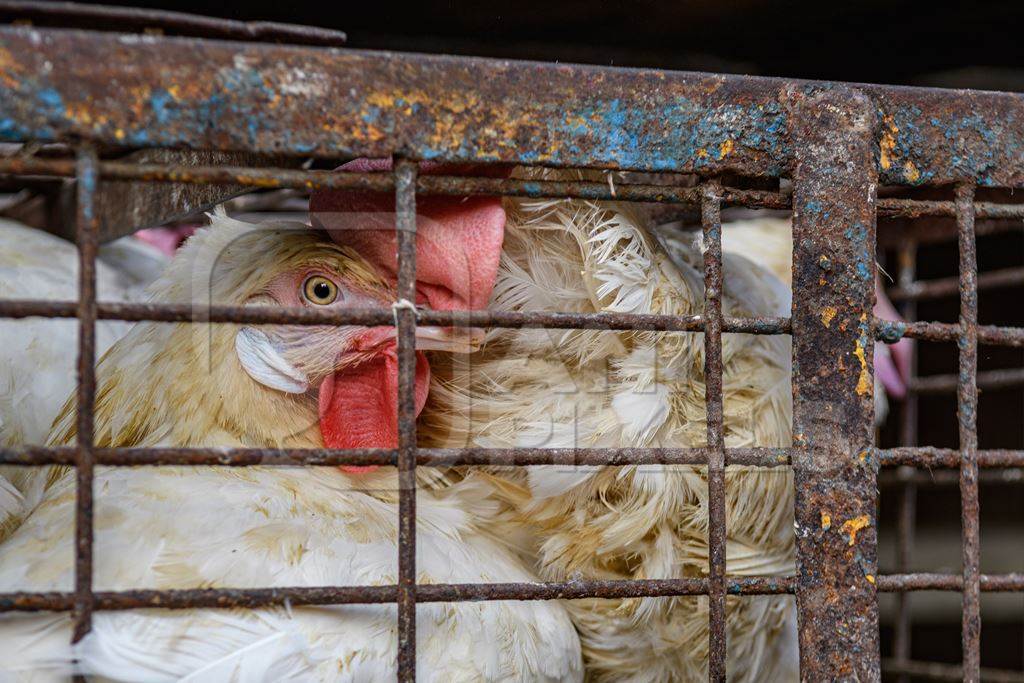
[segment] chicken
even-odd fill
[[[182,467],[96,468],[94,589],[250,587],[394,584],[397,577],[397,476],[394,468]],[[142,322],[115,344],[98,362],[95,437],[98,446],[392,447],[397,404],[394,327],[184,324]],[[71,620],[68,614],[7,614],[0,618],[0,669],[15,677],[67,675],[72,669],[112,680],[367,681],[394,678],[397,642],[395,605],[343,605],[263,609],[97,612],[91,633],[75,647],[70,646]],[[196,304],[257,304],[336,309],[390,304],[395,292],[378,265],[302,224],[251,225],[220,215],[182,247],[153,289],[157,302]],[[417,606],[417,665],[420,681],[489,680],[573,681],[582,678],[579,641],[563,608],[556,602],[465,602]],[[417,579],[421,582],[535,581],[535,576],[487,526],[488,494],[478,483],[421,470],[417,501]],[[53,468],[41,501],[0,547],[0,590],[69,590],[73,571],[74,473]],[[53,445],[75,442],[74,401],[67,401],[49,440]],[[447,329],[424,327],[418,330],[417,346],[445,349],[462,342]],[[422,351],[417,351],[416,405],[426,401],[431,365]],[[440,278],[424,303],[442,307],[459,287]],[[481,231],[501,229],[500,206],[473,214]],[[421,255],[425,272],[443,272],[443,254]],[[459,303],[480,306],[479,294]],[[473,211],[456,207],[454,216]]]
[[[0,447],[44,443],[54,420],[65,400],[74,388],[77,341],[77,321],[65,319],[0,319]],[[78,295],[78,253],[74,245],[58,237],[13,221],[0,219],[0,299],[75,300]],[[0,540],[32,505],[40,490],[29,491],[26,487],[31,468],[0,466]],[[97,287],[100,300],[120,302],[141,298],[141,291],[134,291],[122,272],[104,261],[97,261]],[[97,324],[96,349],[101,354],[130,329],[130,324],[119,321],[101,321]]]
[[[492,330],[478,353],[437,366],[420,433],[432,446],[537,447],[699,446],[706,442],[702,334],[622,331]],[[705,468],[681,466],[572,467],[546,466],[466,473],[467,481],[487,482],[509,518],[519,524],[514,538],[545,580],[699,577],[707,572],[707,486]],[[491,308],[498,310],[690,314],[702,311],[702,255],[695,243],[649,232],[629,205],[573,200],[505,199],[508,217]],[[617,599],[584,599],[565,602],[582,639],[587,677],[597,681],[673,681],[706,679],[708,636],[707,599],[702,597]],[[791,417],[789,338],[729,334],[723,339],[726,446],[789,446]],[[731,575],[789,573],[794,565],[792,477],[790,471],[730,467],[727,473],[728,571]],[[792,600],[783,596],[728,598],[729,671],[731,680],[796,680],[796,632]],[[789,315],[789,290],[764,269],[740,257],[725,256],[725,315]],[[332,219],[315,212],[355,202],[346,191],[315,193],[311,203],[314,223],[332,227]],[[519,170],[520,177],[566,179],[564,172]]]
[[[722,246],[724,252],[741,255],[769,269],[787,285],[791,285],[792,269],[792,229],[789,219],[765,217],[736,221],[723,225]],[[883,424],[889,409],[887,395],[901,400],[906,394],[906,383],[910,375],[913,339],[902,339],[894,345],[878,343],[874,348],[874,365],[876,377],[874,392],[876,426]],[[886,296],[880,282],[876,279],[876,302],[873,313],[879,318],[891,320],[900,320],[898,313]]]

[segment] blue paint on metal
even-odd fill
[[[166,106],[174,99],[170,93],[161,89],[152,93],[150,97],[150,105],[156,117],[158,123],[162,125],[167,124],[170,118],[171,113]]]

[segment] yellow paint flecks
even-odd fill
[[[916,183],[920,177],[920,173],[911,160],[907,160],[904,165],[904,175],[907,180],[912,183]]]
[[[847,534],[849,538],[848,545],[852,546],[856,541],[857,533],[862,529],[870,526],[870,517],[867,515],[862,515],[857,517],[850,519],[843,523],[842,528],[843,533]]]
[[[12,89],[19,87],[19,79],[16,75],[23,72],[23,69],[13,57],[9,50],[0,47],[0,83]]]
[[[861,369],[856,389],[857,395],[865,395],[871,393],[873,389],[871,382],[866,359],[865,342],[863,337],[857,340],[854,354],[858,359],[861,365]],[[861,319],[862,323],[866,321],[866,314],[862,314]]]
[[[735,145],[732,139],[728,139],[721,143],[719,151],[719,159],[723,158],[733,151]]]
[[[895,135],[899,132],[899,129],[894,123],[892,115],[883,117],[883,120],[886,128],[882,133],[880,144],[880,164],[883,170],[888,170],[892,164],[892,158],[896,143]]]
[[[821,319],[824,326],[828,328],[837,313],[837,309],[832,306],[828,306],[823,309],[821,315]]]
[[[831,516],[826,512],[822,511],[820,514],[821,518],[821,528],[825,530],[830,529],[831,525]]]
[[[870,574],[866,574],[865,578],[866,578],[867,581],[873,585],[877,582],[876,581],[874,575]]]
[[[708,154],[706,149],[704,148],[700,148],[697,150],[697,154],[698,158],[707,158]]]
[[[117,128],[114,133],[115,137],[119,140],[123,140],[125,136],[125,133],[123,129],[119,128]]]

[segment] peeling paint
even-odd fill
[[[848,536],[848,545],[853,546],[856,541],[857,533],[861,530],[870,526],[871,522],[869,515],[862,515],[848,520],[844,522],[841,528],[842,532]]]

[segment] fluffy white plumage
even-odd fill
[[[696,446],[705,444],[703,340],[699,333],[496,330],[481,351],[451,369],[448,382],[432,391],[425,432],[445,445],[569,447]],[[489,475],[509,517],[520,521],[523,552],[536,559],[544,579],[701,577],[707,570],[707,487],[705,467],[628,466],[624,467],[534,467],[528,472],[497,470]],[[500,271],[490,307],[501,310],[596,311],[687,315],[700,312],[703,300],[702,254],[692,235],[650,231],[628,205],[571,200],[507,200],[508,219]],[[579,599],[565,603],[581,635],[588,677],[597,681],[673,681],[706,679],[708,630],[707,599],[686,597],[619,600]],[[789,446],[791,418],[789,338],[729,334],[723,340],[726,446]],[[727,571],[732,576],[793,572],[792,481],[789,471],[731,467],[727,472]],[[728,598],[729,680],[796,680],[795,617],[791,598],[783,597]],[[765,269],[737,255],[725,255],[723,308],[725,315],[789,315],[789,290]]]
[[[94,589],[378,585],[396,583],[397,482],[393,467],[355,476],[333,468],[96,468]],[[31,680],[64,679],[73,669],[105,679],[131,681],[276,681],[280,680],[373,681],[394,678],[397,641],[394,605],[347,605],[249,610],[156,610],[95,614],[93,632],[75,648],[69,646],[71,623],[67,614],[7,614],[0,618],[0,679]],[[95,438],[100,446],[169,445],[322,447],[312,404],[313,426],[297,423],[287,408],[305,405],[253,382],[241,369],[234,351],[235,326],[139,324],[109,350],[99,364]],[[575,681],[582,677],[578,638],[558,602],[512,602],[420,604],[417,615],[419,679],[426,681]],[[262,229],[218,215],[181,250],[154,289],[158,301],[178,303],[236,303],[276,269],[302,262],[310,248],[318,258],[336,258],[339,248],[298,225]],[[473,478],[453,482],[427,472],[417,496],[417,578],[421,583],[531,581],[536,576],[481,523],[495,506],[489,489]],[[0,547],[0,590],[70,590],[73,568],[74,475],[67,470],[51,470],[41,500]],[[65,443],[74,440],[73,414],[67,404],[50,442]],[[237,246],[255,238],[253,252]]]
[[[74,388],[77,352],[78,322],[73,319],[0,319],[0,446],[38,445],[44,442],[61,407]],[[78,296],[78,252],[74,245],[58,237],[13,221],[0,219],[0,298],[75,301]],[[103,248],[97,264],[97,291],[99,300],[116,302],[140,300],[144,297],[143,285],[156,276],[167,261],[157,250],[124,238]],[[34,503],[41,491],[28,485],[32,469],[0,465],[0,540]],[[96,352],[101,355],[130,328],[130,324],[119,321],[98,321],[96,328]],[[129,263],[137,264],[134,270],[123,269]]]

